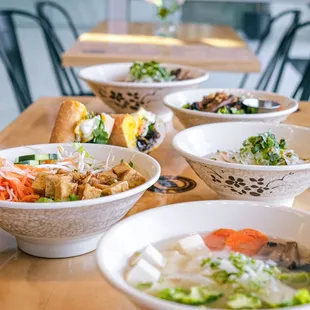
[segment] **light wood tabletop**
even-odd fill
[[[153,35],[155,25],[150,23],[132,23],[117,21],[110,21],[101,23],[87,33],[83,33],[71,48],[63,54],[62,61],[64,66],[77,67],[88,66],[98,64],[116,62],[131,62],[137,60],[145,61],[150,60],[156,60],[160,62],[197,66],[213,71],[250,72],[260,72],[260,62],[256,55],[250,50],[246,44],[231,27],[223,26],[200,24],[179,24],[176,38],[166,38]]]
[[[62,259],[43,259],[30,256],[22,252],[16,248],[15,238],[0,229],[0,310],[7,310],[131,310],[138,309],[125,297],[112,288],[101,276],[96,267],[95,256],[94,252],[74,258]],[[190,201],[217,199],[217,195],[200,180],[182,157],[172,150],[170,139],[183,127],[176,121],[167,125],[168,134],[163,144],[151,154],[161,164],[163,176],[182,176],[190,179],[197,185],[194,189],[181,193],[164,194],[147,191],[133,208],[128,215],[144,210],[167,204]],[[28,144],[47,143],[61,102],[66,98],[42,98],[37,101],[8,127],[0,133],[0,149]],[[310,103],[305,102],[300,104],[300,111],[293,114],[286,123],[310,127]],[[109,108],[93,97],[74,98],[83,102],[92,110],[110,112]],[[309,210],[310,189],[296,198],[294,207]]]

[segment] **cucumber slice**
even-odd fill
[[[58,155],[56,154],[47,154],[49,155],[49,159],[52,159],[57,160],[58,159]]]
[[[39,160],[27,160],[23,161],[20,161],[15,164],[24,164],[34,166],[36,166],[40,164]]]
[[[32,160],[45,160],[54,159],[58,159],[58,158],[57,154],[30,154],[32,155],[27,155],[21,156],[17,158],[17,162],[20,162]]]

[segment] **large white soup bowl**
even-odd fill
[[[74,256],[86,253],[95,249],[98,241],[102,234],[126,215],[136,202],[143,194],[145,190],[156,182],[160,175],[160,167],[156,160],[145,154],[124,148],[95,144],[84,144],[85,149],[96,159],[105,160],[113,153],[115,166],[122,160],[134,162],[134,168],[148,180],[143,184],[135,188],[119,194],[92,199],[76,201],[51,203],[29,203],[0,201],[0,227],[16,237],[19,248],[25,252],[36,256],[53,258]],[[70,152],[74,150],[72,144],[43,144],[0,150],[0,156],[14,161],[18,156],[39,153],[56,153],[57,146],[60,145]]]
[[[166,239],[188,235],[197,232],[206,232],[221,228],[241,229],[246,228],[258,229],[268,235],[288,240],[293,240],[310,249],[310,214],[283,207],[274,208],[260,203],[237,201],[197,201],[166,206],[139,213],[122,221],[117,224],[102,237],[97,249],[97,263],[105,279],[118,290],[124,294],[141,309],[156,310],[196,310],[200,307],[187,306],[166,301],[148,295],[128,285],[124,278],[124,271],[130,258],[136,251],[140,251],[149,244],[153,244]],[[310,309],[309,305],[285,309],[289,310],[296,309]]]
[[[232,123],[220,123],[203,125],[190,128],[182,131],[175,136],[173,142],[173,146],[177,152],[183,156],[202,180],[217,193],[220,199],[254,200],[264,202],[280,204],[292,206],[294,197],[300,194],[310,186],[310,163],[288,166],[264,166],[235,164],[217,161],[204,157],[219,150],[223,151],[230,150],[239,150],[242,145],[242,142],[251,136],[271,130],[276,136],[277,140],[285,137],[289,148],[294,150],[302,159],[310,159],[310,129],[302,127],[287,125],[278,125],[259,123]]]

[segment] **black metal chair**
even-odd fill
[[[66,11],[66,10],[56,3],[49,1],[45,1],[41,2],[36,2],[36,10],[38,15],[41,20],[45,22],[48,27],[43,28],[44,35],[49,52],[53,67],[57,80],[59,88],[63,96],[90,96],[94,95],[90,92],[87,92],[83,90],[82,84],[79,80],[75,71],[73,68],[64,68],[62,65],[61,57],[65,50],[62,44],[60,39],[55,30],[55,28],[48,12],[49,9],[54,9],[61,13],[65,19],[71,31],[74,38],[78,39],[79,34],[70,16]]]
[[[27,12],[19,10],[2,10],[0,13],[0,46],[1,52],[0,56],[10,79],[20,110],[22,111],[30,105],[32,101],[32,98],[21,54],[18,40],[16,32],[16,26],[14,20],[15,15],[27,18],[33,21],[43,29],[48,32],[48,26],[36,16]]]
[[[11,64],[6,54],[1,46],[0,47],[0,58],[2,61],[6,70],[12,86],[16,99],[19,109],[21,112],[27,108],[32,102],[32,100],[28,87],[22,84],[20,84],[20,79],[18,79],[18,76],[11,65]]]
[[[310,21],[301,23],[292,28],[290,32],[286,35],[286,40],[288,43],[285,47],[282,61],[279,72],[276,78],[274,90],[277,91],[285,70],[287,64],[291,63],[290,53],[295,39],[298,32],[305,28],[310,26]],[[310,87],[309,89],[310,81],[310,57],[306,62],[304,71],[300,81],[293,95],[294,99],[304,100],[308,100],[310,95]]]
[[[264,45],[272,27],[275,23],[283,17],[290,15],[292,15],[292,20],[279,43],[278,47],[273,55],[270,60],[265,70],[261,76],[257,85],[255,89],[260,89],[265,90],[267,88],[273,73],[277,65],[283,56],[283,52],[287,43],[286,38],[287,34],[290,33],[291,29],[295,27],[298,23],[300,19],[301,12],[297,10],[288,10],[281,13],[271,19],[265,31],[262,35],[257,46],[257,47],[255,52],[257,56],[261,51]],[[249,74],[245,74],[243,77],[239,86],[241,88],[243,88],[248,80]]]

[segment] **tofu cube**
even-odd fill
[[[183,255],[178,252],[175,253],[178,253],[174,255],[167,259],[167,263],[166,263],[165,267],[162,272],[163,275],[173,275],[177,274],[184,273],[184,269],[188,263],[190,261],[189,260],[188,256]]]
[[[127,281],[130,285],[135,286],[136,286],[141,283],[154,283],[158,281],[161,275],[160,271],[145,260],[144,259],[140,259],[134,267],[130,269],[126,276]]]
[[[114,173],[117,175],[119,180],[122,181],[127,181],[130,189],[134,188],[146,182],[146,179],[138,172],[134,169],[130,167],[127,163],[123,162],[113,168]]]
[[[194,252],[199,251],[203,249],[207,248],[202,238],[199,234],[195,234],[179,240],[175,246],[177,250],[184,254],[190,254]]]
[[[166,259],[164,257],[154,246],[150,245],[148,245],[141,254],[135,257],[135,260],[132,261],[133,264],[137,263],[140,259],[143,259],[147,261],[147,262],[160,269],[164,267],[166,263]]]
[[[66,176],[60,175],[57,183],[55,186],[55,200],[67,200],[69,199],[69,195],[74,194],[76,194],[77,190],[77,183],[72,183],[72,177],[70,176]]]
[[[91,199],[101,197],[102,191],[102,190],[92,186],[88,184],[85,184],[84,191],[83,190],[83,195],[82,199]]]
[[[51,175],[53,174],[46,176],[46,180],[45,195],[46,197],[54,199],[55,197],[55,189],[56,185],[59,181],[59,175]]]
[[[116,174],[111,170],[112,171],[104,171],[99,173],[95,175],[95,178],[98,180],[97,183],[109,185],[112,185],[118,178]]]
[[[35,179],[32,184],[32,188],[36,194],[39,194],[41,196],[45,196],[46,180],[46,178],[48,174],[44,172],[39,172],[41,173],[38,173]]]
[[[129,189],[127,181],[122,181],[124,182],[119,182],[112,185],[102,190],[102,193],[104,196],[111,195],[123,192],[128,190]]]

